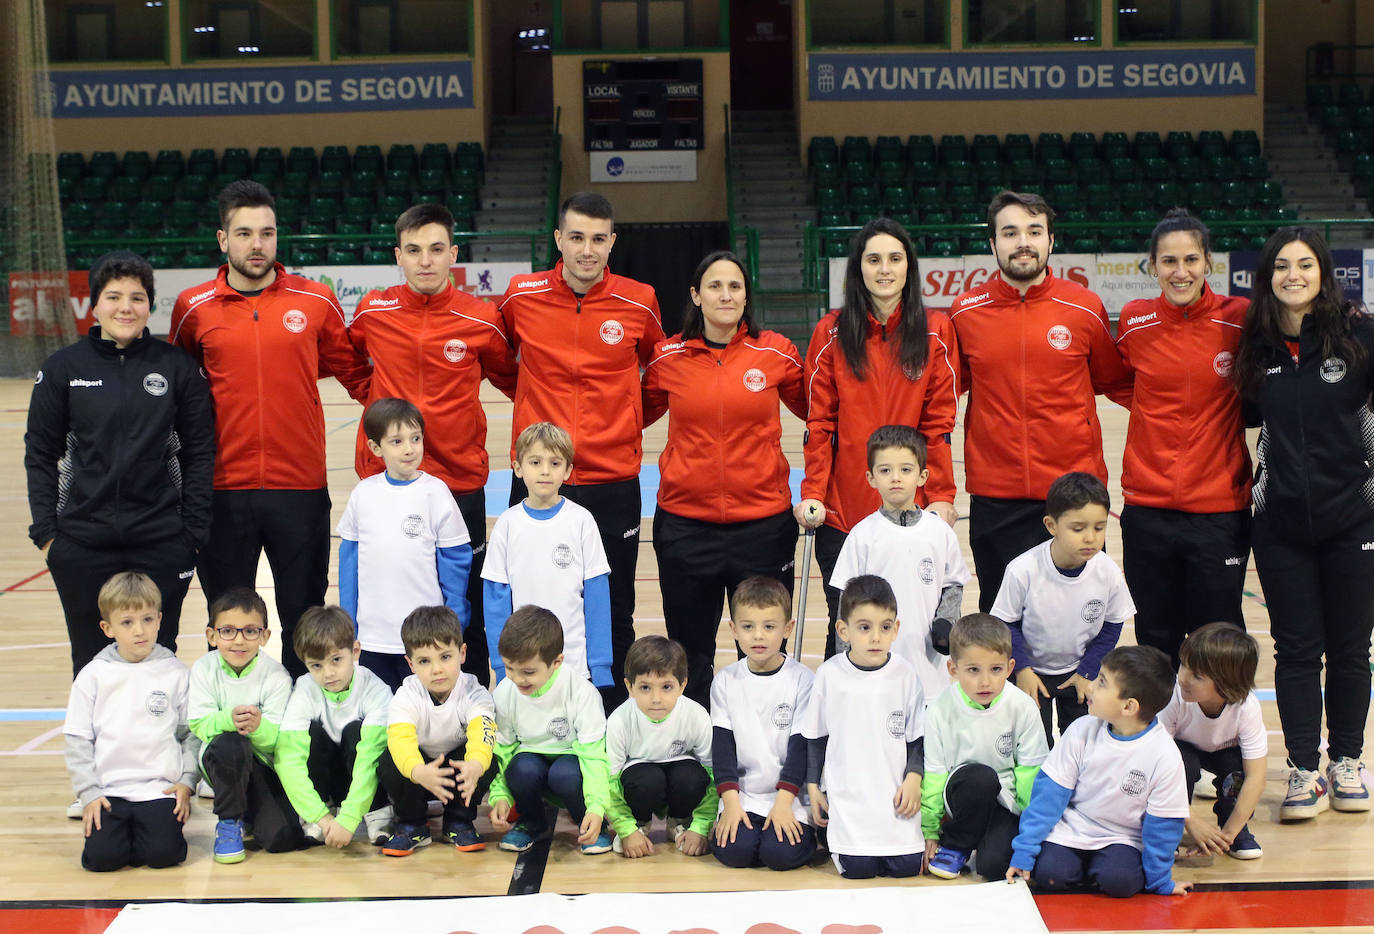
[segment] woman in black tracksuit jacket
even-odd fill
[[[74,675],[108,643],[99,626],[98,591],[111,574],[128,570],[146,572],[161,590],[163,614],[157,641],[175,652],[181,606],[192,577],[197,551],[208,537],[214,452],[213,411],[208,383],[198,364],[185,351],[150,336],[146,326],[154,296],[152,266],[135,254],[117,251],[100,258],[90,272],[90,292],[96,321],[87,336],[50,356],[37,375],[28,412],[25,458],[31,516],[30,537],[44,553],[63,607],[70,641]]]
[[[1275,232],[1259,255],[1252,299],[1234,369],[1250,424],[1261,424],[1254,501],[1253,549],[1275,641],[1275,684],[1278,707],[1291,770],[1281,820],[1308,819],[1331,805],[1340,810],[1369,810],[1369,793],[1360,779],[1362,743],[1370,699],[1369,648],[1374,611],[1374,417],[1369,405],[1374,383],[1374,322],[1345,299],[1334,275],[1331,253],[1321,235],[1309,227],[1288,227]],[[1323,656],[1329,761],[1325,775],[1319,774]]]

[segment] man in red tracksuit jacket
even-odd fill
[[[306,671],[292,648],[292,630],[304,609],[324,603],[330,550],[330,501],[327,489],[324,420],[317,382],[321,373],[334,374],[356,400],[366,399],[371,369],[348,342],[343,312],[329,287],[289,273],[276,261],[275,202],[265,186],[245,179],[230,184],[218,195],[221,220],[218,241],[228,260],[213,281],[183,291],[173,308],[169,340],[198,359],[208,376],[214,404],[217,445],[210,537],[199,557],[198,572],[208,603],[232,586],[254,586],[260,553],[265,551],[272,570],[281,629],[281,659],[294,679]]]
[[[547,420],[571,432],[574,443],[573,471],[560,492],[590,511],[596,520],[610,568],[613,686],[602,693],[608,711],[627,697],[623,684],[623,658],[633,640],[634,581],[640,534],[641,498],[638,477],[642,460],[642,411],[640,373],[664,333],[653,287],[606,271],[614,238],[612,205],[602,196],[585,192],[572,195],[562,203],[555,238],[562,257],[553,270],[513,277],[499,307],[506,331],[520,356],[511,442],[530,424]],[[521,501],[527,492],[517,478],[512,482],[511,505]]]
[[[1080,285],[1054,277],[1047,267],[1053,244],[1053,211],[1039,195],[1003,191],[988,206],[990,241],[1000,274],[957,298],[951,313],[962,357],[960,389],[970,393],[965,423],[966,486],[971,496],[969,540],[978,580],[980,611],[990,611],[1009,561],[1049,536],[1043,524],[1046,493],[1053,480],[1070,471],[1087,471],[1107,481],[1095,395],[1129,385],[1130,379],[1117,351],[1104,306],[1098,296]]]
[[[487,420],[479,397],[482,378],[513,398],[516,382],[516,358],[495,306],[454,287],[449,272],[458,255],[452,240],[453,216],[440,204],[417,204],[397,219],[396,261],[405,274],[405,283],[367,294],[359,304],[347,332],[353,345],[374,367],[367,405],[381,398],[404,398],[417,406],[425,420],[425,446],[422,468],[448,485],[469,533],[473,554],[467,589],[471,616],[464,638],[468,647],[463,668],[489,686],[490,674],[482,609],[482,567],[486,542]],[[355,466],[360,479],[385,470],[382,460],[370,452],[361,422],[357,435]]]

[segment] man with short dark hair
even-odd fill
[[[368,403],[386,397],[404,398],[418,407],[426,422],[423,469],[444,482],[451,491],[471,539],[472,565],[469,572],[468,599],[471,615],[463,636],[469,647],[462,667],[486,686],[491,682],[483,614],[481,573],[486,545],[486,504],[484,488],[489,472],[486,448],[487,423],[479,395],[483,377],[507,396],[515,396],[516,359],[495,305],[475,298],[451,284],[450,268],[457,260],[452,213],[441,204],[421,203],[408,208],[397,220],[395,258],[405,277],[404,283],[367,294],[358,305],[348,334],[358,352],[372,360],[374,370]],[[370,453],[360,424],[355,464],[360,479],[384,470],[381,459]]]
[[[1047,265],[1054,245],[1054,212],[1040,195],[1005,191],[995,196],[988,209],[989,242],[1000,271],[985,284],[962,294],[955,302],[950,316],[958,336],[961,360],[960,390],[970,392],[965,422],[966,485],[971,495],[969,539],[978,581],[980,612],[991,610],[1008,561],[1049,537],[1043,525],[1046,492],[1055,478],[1070,471],[1087,471],[1106,481],[1107,475],[1094,394],[1129,386],[1130,378],[1116,349],[1106,311],[1099,297],[1081,285],[1054,276]]]
[[[499,309],[520,361],[511,438],[533,422],[548,421],[569,431],[574,441],[573,471],[560,492],[593,513],[610,566],[613,665],[611,686],[601,686],[608,711],[624,700],[623,657],[634,640],[634,579],[639,547],[641,501],[638,477],[642,460],[642,409],[639,374],[664,336],[657,300],[651,286],[609,272],[606,267],[615,239],[612,207],[604,196],[581,191],[562,202],[555,239],[562,257],[553,269],[512,278]],[[512,481],[511,505],[525,499],[524,483]]]
[[[238,180],[225,187],[218,197],[222,226],[216,237],[227,261],[214,280],[183,291],[173,308],[169,339],[198,360],[208,376],[214,402],[217,446],[210,537],[199,557],[198,572],[208,603],[233,586],[254,587],[260,554],[265,552],[272,571],[282,634],[282,661],[294,679],[306,671],[292,648],[291,631],[304,609],[324,603],[330,550],[330,502],[326,480],[324,419],[316,380],[332,372],[355,400],[366,400],[371,369],[348,342],[343,311],[329,287],[287,272],[276,260],[277,234],[274,199],[257,181]]]

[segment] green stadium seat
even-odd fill
[[[840,187],[821,187],[816,190],[816,203],[820,211],[839,211],[846,210],[844,194]],[[455,214],[459,214],[454,205],[454,200],[460,196],[455,194],[449,198],[450,211]],[[461,196],[467,201],[468,207],[467,213],[471,213],[472,200],[470,195],[465,194]]]
[[[104,200],[109,186],[109,179],[94,175],[88,175],[80,180],[77,184],[73,195],[77,200],[87,202],[96,202]]]
[[[1346,110],[1338,105],[1331,104],[1321,110],[1321,127],[1329,133],[1349,129],[1349,118]]]
[[[1192,134],[1186,131],[1170,131],[1167,136],[1164,147],[1164,156],[1170,160],[1191,156],[1195,153],[1196,144]]]
[[[375,200],[372,196],[363,194],[351,194],[343,198],[341,216],[351,218],[361,218],[371,216],[375,207]]]
[[[305,198],[299,198],[288,196],[275,198],[275,205],[280,235],[283,228],[296,224],[302,217],[306,213],[308,202]]]
[[[246,178],[252,173],[252,161],[246,148],[238,147],[225,148],[220,161],[220,170],[222,174],[230,175],[236,178]]]
[[[86,230],[93,223],[95,216],[94,204],[83,200],[74,202],[65,206],[62,211],[64,225],[70,232]]]
[[[811,166],[812,180],[817,186],[834,187],[843,183],[843,173],[839,164],[835,162],[817,162]]]
[[[978,200],[975,186],[970,184],[949,185],[946,194],[946,199],[949,204],[958,205],[976,204]]]
[[[252,180],[262,185],[270,190],[275,190],[280,181],[281,176],[269,170],[262,171],[254,170],[248,177]]]
[[[1158,133],[1153,131],[1141,131],[1134,134],[1132,145],[1132,153],[1137,160],[1142,162],[1147,159],[1163,157],[1164,152],[1164,146]]]
[[[818,225],[822,227],[827,227],[846,226],[848,223],[848,216],[847,212],[839,211],[824,211],[818,213]]]
[[[912,135],[908,137],[906,145],[907,157],[910,164],[914,165],[921,162],[937,163],[938,152],[932,136],[928,135]]]
[[[452,159],[447,144],[443,143],[433,142],[424,144],[420,153],[418,165],[420,171],[435,170],[446,173],[452,168]]]
[[[1156,183],[1153,187],[1153,198],[1155,206],[1164,212],[1182,203],[1182,191],[1177,183],[1167,181]]]
[[[188,157],[186,169],[187,174],[205,178],[213,178],[219,171],[219,161],[212,149],[204,148],[198,148],[192,150]]]
[[[1143,176],[1146,181],[1155,182],[1167,181],[1173,179],[1173,168],[1167,159],[1161,156],[1155,156],[1144,159],[1142,164]]]
[[[1075,253],[1097,253],[1101,252],[1101,246],[1100,242],[1096,236],[1075,236],[1069,242],[1069,248],[1068,252]]]
[[[1225,182],[1237,178],[1237,168],[1235,160],[1225,156],[1218,156],[1207,160],[1208,176],[1213,180],[1219,182]]]
[[[1137,181],[1140,177],[1140,169],[1136,162],[1128,156],[1112,158],[1109,164],[1110,180],[1117,183]]]
[[[907,169],[904,162],[879,161],[877,168],[877,180],[880,186],[905,185],[907,180]]]
[[[119,173],[120,163],[115,153],[111,151],[95,151],[87,162],[87,174],[106,178],[110,178]]]
[[[1173,166],[1175,179],[1184,184],[1204,180],[1207,176],[1207,164],[1203,159],[1192,157],[1186,157],[1175,160]]]
[[[160,205],[171,201],[175,194],[175,183],[171,177],[154,175],[145,183],[142,198]]]
[[[1197,155],[1204,160],[1215,156],[1226,155],[1228,147],[1225,134],[1218,130],[1199,131],[1197,143]]]
[[[277,189],[276,193],[283,196],[303,198],[309,196],[311,192],[311,186],[310,175],[303,171],[289,171],[283,176]]]
[[[168,208],[168,216],[174,225],[184,229],[195,229],[199,227],[199,205],[193,200],[179,198],[171,202]]]
[[[1261,145],[1257,132],[1252,130],[1237,130],[1232,135],[1230,146],[1230,154],[1237,159],[1241,159],[1252,156],[1257,157],[1261,155]]]
[[[1116,185],[1116,202],[1124,210],[1128,211],[1143,208],[1152,207],[1153,203],[1152,197],[1148,186],[1140,182],[1124,182]]]
[[[1224,233],[1214,238],[1213,245],[1214,252],[1233,252],[1246,249],[1249,245],[1248,241],[1244,238],[1227,233]]]
[[[915,193],[914,203],[922,212],[939,209],[945,204],[944,193],[940,187],[932,185],[924,185],[916,188]]]
[[[1254,197],[1256,203],[1269,207],[1276,207],[1281,205],[1283,200],[1282,184],[1276,181],[1263,181],[1258,185]],[[1374,155],[1370,155],[1372,172],[1369,179],[1374,180]]]
[[[842,148],[842,161],[846,163],[855,161],[872,162],[872,148],[867,136],[845,136]]]
[[[421,170],[415,189],[417,200],[438,203],[442,201],[446,192],[445,174],[440,170]]]
[[[940,180],[940,173],[938,164],[931,160],[916,162],[911,163],[911,183],[916,186],[937,184]]]
[[[975,180],[980,187],[997,186],[1003,184],[1006,176],[1006,168],[998,161],[983,161],[975,163]],[[1033,160],[1016,160],[1019,162],[1034,165]]]
[[[1195,213],[1205,211],[1215,207],[1219,202],[1219,192],[1213,183],[1205,181],[1190,182],[1183,187],[1187,204]]]
[[[935,210],[925,211],[921,211],[921,223],[928,225],[947,225],[953,223],[951,212],[943,207]]]
[[[889,186],[882,189],[881,207],[886,211],[910,211],[914,205],[911,191],[907,186]]]
[[[965,254],[972,254],[979,253],[986,249],[987,243],[986,238],[976,234],[962,234],[959,238],[960,251]]]
[[[326,172],[337,172],[346,177],[352,170],[351,158],[346,147],[337,145],[323,147],[319,169],[321,173]]]
[[[1124,132],[1103,132],[1098,151],[1099,157],[1109,162],[1119,158],[1131,158],[1131,149],[1129,139]]]
[[[1306,87],[1306,100],[1309,111],[1314,113],[1329,105],[1335,103],[1335,95],[1330,86],[1326,84],[1315,84],[1309,83]]]
[[[179,150],[162,150],[157,153],[153,168],[153,174],[158,177],[170,178],[174,180],[179,178],[186,172],[186,161],[182,154]]]
[[[839,158],[839,148],[833,136],[812,136],[808,144],[808,163],[813,164],[820,160],[838,164]]]
[[[340,216],[340,203],[332,198],[318,196],[311,199],[308,206],[308,215],[312,222],[334,221]]]
[[[370,232],[374,235],[385,235],[389,237],[394,237],[394,220],[389,220],[382,218],[378,218],[374,216],[370,222],[369,227]]]
[[[891,219],[908,229],[917,226],[919,222],[918,215],[913,211],[900,211],[893,212],[889,215]]]
[[[1077,161],[1077,172],[1080,185],[1100,184],[1109,182],[1111,178],[1110,170],[1108,164],[1101,159],[1093,158],[1084,158]]]
[[[969,147],[967,141],[962,135],[952,134],[946,134],[941,137],[938,152],[938,161],[943,164],[948,164],[954,162],[967,162],[969,157]]]
[[[364,171],[374,173],[379,176],[385,169],[380,147],[376,145],[360,145],[353,151],[353,168],[354,172]]]
[[[152,175],[152,159],[148,152],[140,150],[134,150],[125,152],[121,167],[123,175],[141,182]]]
[[[877,189],[875,185],[853,185],[848,189],[847,200],[850,210],[857,213],[861,212],[870,213],[876,212],[879,207],[879,198]]]
[[[1365,100],[1364,92],[1357,82],[1343,82],[1338,89],[1336,102],[1342,107],[1349,108],[1360,106]]]
[[[112,200],[130,202],[140,199],[142,192],[142,181],[134,176],[119,176],[111,180],[105,195]]]
[[[362,263],[369,265],[393,265],[395,262],[394,252],[390,249],[386,249],[375,247],[368,247],[363,250]]]
[[[880,164],[886,163],[903,164],[905,160],[905,155],[900,138],[893,136],[879,136],[875,142],[874,147],[875,160]]]
[[[462,192],[454,192],[448,197],[446,204],[451,212],[456,216],[470,216],[475,212],[476,197],[470,193]],[[832,193],[826,196],[833,206],[829,207],[820,204],[821,200],[821,190],[817,191],[818,203],[822,210],[844,210],[844,203],[843,194],[838,187],[827,190]]]
[[[376,212],[381,216],[391,218],[393,221],[411,205],[410,198],[406,196],[394,194],[385,194],[378,198]]]
[[[85,175],[85,158],[80,152],[63,152],[58,154],[57,163],[57,171],[59,178],[66,178],[74,180],[78,180]]]
[[[409,196],[413,191],[412,176],[409,171],[402,169],[388,169],[383,179],[383,192],[387,194],[404,195]]]
[[[1238,176],[1244,179],[1260,180],[1268,177],[1269,171],[1267,160],[1261,155],[1249,155],[1238,158],[1237,163]]]
[[[951,257],[959,255],[959,247],[957,241],[945,238],[947,239],[936,239],[931,241],[928,251],[930,255],[938,257]]]
[[[1083,160],[1097,158],[1098,154],[1097,145],[1095,134],[1088,132],[1073,132],[1068,143],[1068,153],[1070,160],[1080,164]]]
[[[1041,162],[1043,169],[1043,178],[1046,185],[1053,185],[1069,183],[1074,182],[1074,173],[1073,164],[1063,158],[1050,158]]]
[[[1068,153],[1062,134],[1058,133],[1042,133],[1037,137],[1036,154],[1039,161],[1044,163],[1052,159],[1067,159]]]
[[[299,173],[304,174],[307,178],[311,178],[319,172],[319,161],[313,146],[292,146],[288,153],[286,161],[286,174]]]
[[[1004,157],[1008,162],[1020,159],[1035,159],[1035,150],[1029,134],[1006,134],[1003,143],[1003,151]]]
[[[479,176],[475,170],[455,165],[450,184],[450,190],[456,192],[466,192],[476,196],[480,183]]]
[[[942,174],[947,185],[976,185],[976,177],[973,164],[965,161],[952,161],[944,164],[942,170]]]
[[[325,253],[315,245],[294,245],[290,246],[290,265],[297,267],[321,265],[325,262]]]
[[[1082,197],[1079,188],[1071,182],[1060,182],[1049,186],[1046,196],[1052,207],[1058,212],[1077,207],[1082,203]]]
[[[454,152],[454,167],[471,170],[480,178],[484,170],[484,154],[480,143],[475,141],[457,142]]]
[[[70,201],[74,196],[78,183],[78,179],[69,177],[58,176],[58,182],[59,200],[62,202]],[[0,260],[4,259],[0,254]]]
[[[975,163],[988,162],[996,162],[1000,159],[1001,147],[998,136],[990,134],[976,134],[970,149],[971,158]]]
[[[386,165],[388,174],[395,172],[402,172],[408,174],[414,174],[418,167],[418,157],[414,146],[410,144],[392,144],[387,154]]]
[[[1016,191],[1023,191],[1040,183],[1041,177],[1037,164],[1031,160],[1016,160],[1010,164],[1008,176],[1010,186]]]
[[[366,194],[372,194],[378,191],[380,183],[380,174],[369,169],[355,168],[348,180],[348,189],[349,193]]]
[[[345,177],[343,173],[333,170],[322,170],[316,180],[316,194],[320,196],[342,197],[345,186]]]
[[[863,159],[851,158],[843,164],[843,173],[844,181],[849,185],[871,185],[876,178],[876,173],[872,163]]]
[[[1291,224],[1297,222],[1297,212],[1295,208],[1287,207],[1276,207],[1271,209],[1268,215],[1270,220],[1276,222],[1284,224]]]
[[[1132,237],[1118,235],[1108,239],[1104,245],[1105,252],[1114,253],[1132,253],[1136,252],[1141,248],[1142,244]]]

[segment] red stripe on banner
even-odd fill
[[[10,931],[22,931],[26,934],[102,934],[113,921],[121,908],[102,908],[63,909],[59,908],[39,909],[16,909],[0,910],[0,928]]]
[[[3,592],[10,592],[40,577],[49,573],[49,569],[45,567],[41,570],[3,589]]]
[[[1374,925],[1374,889],[1317,889],[1301,891],[1247,891],[1195,892],[1183,897],[1143,895],[1127,899],[1114,899],[1099,895],[1035,895],[1036,904],[1049,931],[1171,930],[1312,927],[1349,927]]]

